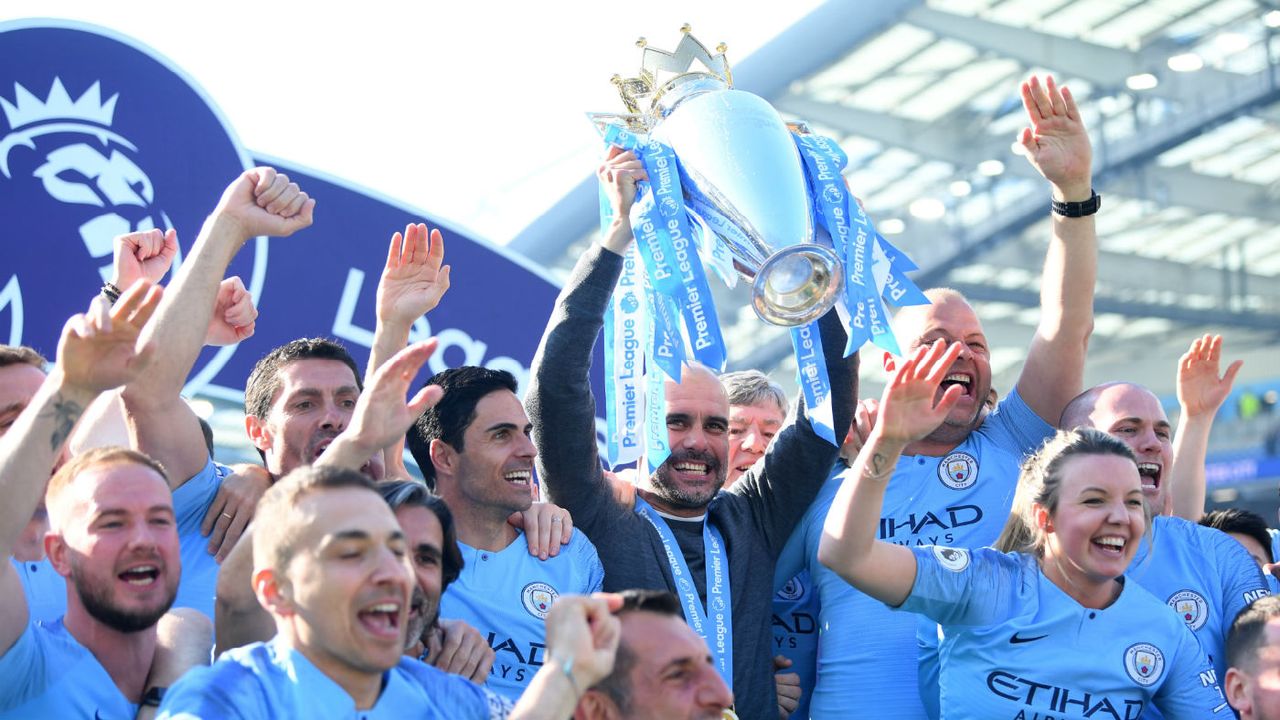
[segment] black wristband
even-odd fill
[[[1091,189],[1091,195],[1088,200],[1080,202],[1060,202],[1051,199],[1051,212],[1066,217],[1077,218],[1092,215],[1098,212],[1101,202],[1101,196]]]
[[[168,688],[159,686],[152,686],[146,691],[141,700],[140,706],[145,707],[159,707]]]
[[[121,290],[110,281],[104,283],[101,289],[101,292],[110,302],[113,306],[117,302],[121,294]]]

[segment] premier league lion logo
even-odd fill
[[[12,182],[15,178],[8,159],[19,147],[33,151],[22,170],[40,183],[51,201],[84,208],[68,209],[75,216],[87,218],[76,228],[89,256],[100,261],[98,269],[104,281],[111,279],[112,238],[128,232],[173,227],[168,217],[156,204],[154,183],[138,164],[137,145],[110,129],[118,94],[102,100],[99,81],[94,83],[78,98],[72,101],[59,77],[55,77],[44,100],[20,84],[13,84],[14,103],[0,95],[0,106],[10,131],[0,139],[0,176]]]
[[[248,158],[211,104],[176,69],[152,52],[100,29],[67,22],[40,20],[38,26],[24,21],[0,24],[0,210],[5,236],[0,274],[0,342],[32,345],[51,355],[64,319],[82,308],[112,274],[112,241],[118,234],[156,228],[177,229],[181,248],[189,248],[226,184],[249,165]],[[256,296],[260,292],[266,263],[265,244],[256,252],[243,252],[229,273],[240,275]],[[217,355],[210,350],[196,370],[228,358],[234,347]]]

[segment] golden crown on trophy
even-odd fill
[[[629,114],[612,116],[624,120],[631,129],[643,132],[651,128],[671,111],[672,107],[663,102],[670,90],[691,83],[711,83],[724,88],[732,88],[732,75],[725,53],[728,47],[723,43],[718,44],[714,55],[692,35],[690,25],[686,24],[681,28],[682,38],[673,52],[648,46],[646,38],[638,39],[636,45],[643,49],[640,73],[636,77],[626,78],[615,74],[612,79]],[[695,62],[700,63],[703,69],[692,70]]]

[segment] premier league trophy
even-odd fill
[[[869,341],[898,355],[884,300],[900,306],[928,302],[905,274],[916,266],[879,235],[846,186],[841,172],[849,160],[835,141],[808,132],[802,123],[788,126],[764,99],[734,88],[723,44],[712,54],[685,28],[674,53],[652,48],[641,39],[642,67],[637,78],[613,77],[628,112],[589,114],[606,143],[635,152],[649,179],[638,184],[630,219],[636,241],[629,249],[605,319],[606,453],[612,467],[644,456],[653,470],[667,457],[663,379],[680,380],[681,367],[690,358],[718,372],[728,358],[702,262],[732,287],[739,273],[751,280],[752,307],[764,321],[789,328],[805,403],[816,431],[835,446],[828,377],[816,321],[838,302],[846,310],[847,356]],[[602,228],[609,225],[612,209],[602,201]]]
[[[681,41],[673,53],[653,48],[642,41],[642,70],[636,78],[613,77],[628,111],[624,114],[593,113],[589,115],[603,134],[611,127],[621,127],[670,147],[678,159],[684,199],[689,212],[713,231],[732,254],[733,267],[752,282],[752,304],[760,318],[775,325],[800,326],[821,317],[837,301],[844,281],[840,258],[832,248],[817,242],[806,180],[805,165],[791,132],[773,107],[756,95],[732,88],[732,78],[722,43],[714,56],[684,26]],[[704,69],[691,70],[695,61]]]

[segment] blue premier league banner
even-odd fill
[[[343,341],[361,364],[366,360],[374,326],[374,295],[391,234],[412,221],[438,225],[422,213],[311,169],[245,150],[215,104],[183,70],[136,41],[102,28],[53,19],[0,23],[0,343],[32,345],[52,358],[63,321],[85,308],[111,273],[113,237],[136,229],[174,228],[185,253],[228,183],[246,168],[268,164],[287,174],[317,201],[316,224],[290,238],[250,241],[233,262],[227,274],[240,276],[260,309],[255,336],[237,346],[206,349],[195,366],[186,391],[238,400],[253,363],[274,346],[302,336],[331,336]],[[429,363],[431,372],[465,363],[513,371],[525,390],[531,361],[559,288],[544,273],[514,255],[442,226],[453,285],[439,307],[415,326],[414,339],[437,335],[442,349]]]

